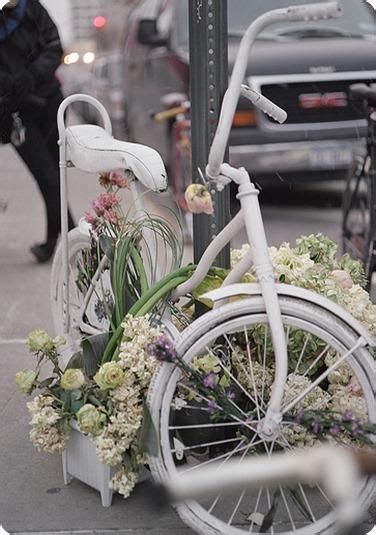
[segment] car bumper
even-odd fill
[[[326,140],[320,141],[277,143],[254,145],[234,145],[230,147],[230,163],[236,167],[242,166],[253,173],[264,173],[312,171],[335,171],[349,168],[353,161],[354,153],[364,148],[364,140]]]

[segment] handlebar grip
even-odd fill
[[[159,123],[160,122],[176,117],[177,115],[181,113],[185,113],[187,110],[187,108],[183,106],[177,106],[179,107],[175,107],[159,112],[156,113],[151,116],[154,121]]]
[[[336,18],[342,15],[342,7],[339,2],[333,1],[334,2],[319,3],[305,4],[307,5],[290,6],[287,8],[288,20],[295,21],[303,21],[318,20],[332,18]]]
[[[262,111],[280,123],[283,123],[287,117],[287,113],[281,108],[275,104],[270,100],[258,92],[245,85],[241,85],[241,95],[249,100],[257,107]]]

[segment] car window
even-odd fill
[[[352,35],[357,34],[362,35],[366,34],[376,36],[375,11],[363,0],[342,0],[343,15],[337,19],[332,19],[313,22],[287,22],[277,23],[269,26],[258,36],[276,38],[283,32],[296,29],[312,28],[313,25],[328,30],[333,30],[334,36],[336,28],[341,33]],[[228,30],[230,35],[241,35],[250,23],[260,15],[270,10],[292,5],[311,4],[312,0],[263,0],[228,0]],[[176,22],[177,38],[181,46],[188,45],[188,2],[184,0],[176,0],[177,15]]]

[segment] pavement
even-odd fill
[[[0,146],[0,199],[8,202],[6,212],[0,212],[0,423],[0,523],[7,532],[20,534],[49,533],[86,535],[90,533],[107,534],[113,533],[139,535],[187,535],[194,532],[185,527],[170,507],[164,511],[154,509],[150,497],[150,482],[140,483],[128,500],[115,494],[111,508],[102,508],[99,493],[75,479],[66,487],[63,482],[61,456],[39,453],[28,439],[29,425],[29,416],[25,407],[26,397],[17,392],[14,381],[16,371],[31,365],[31,356],[25,344],[26,337],[32,329],[42,328],[53,334],[49,300],[49,277],[51,264],[40,265],[35,262],[29,250],[30,245],[44,240],[44,216],[42,200],[36,185],[26,169],[9,146]],[[94,176],[72,170],[69,179],[70,198],[73,214],[77,220],[89,207],[89,203],[99,191]]]
[[[44,240],[44,215],[41,197],[34,181],[10,147],[0,146],[0,199],[8,202],[7,210],[0,213],[0,421],[0,523],[7,532],[20,535],[47,534],[65,535],[72,534],[86,535],[90,534],[175,535],[187,535],[194,532],[184,526],[172,509],[158,510],[153,506],[152,493],[149,482],[140,483],[131,496],[126,500],[115,494],[111,508],[102,508],[99,493],[76,480],[66,487],[63,482],[61,457],[38,452],[28,440],[29,420],[25,405],[27,399],[17,392],[14,382],[14,373],[25,367],[30,367],[30,355],[25,345],[25,339],[32,329],[43,328],[52,333],[53,329],[49,301],[49,284],[50,264],[41,265],[36,263],[29,251],[30,244]],[[70,196],[73,215],[77,220],[89,207],[89,203],[96,195],[99,189],[93,176],[72,170],[69,181]],[[308,218],[307,229],[326,230],[317,228],[319,221],[331,225],[332,235],[338,232],[338,213],[328,212],[327,216],[317,215],[315,209]],[[281,232],[276,209],[270,209],[268,227],[275,226]],[[296,222],[292,232],[299,234],[306,229]],[[283,241],[279,233],[276,239],[272,243]],[[290,212],[287,218],[294,222],[294,215]],[[160,203],[168,202],[167,198],[161,197]]]

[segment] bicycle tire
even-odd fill
[[[75,228],[68,233],[68,263],[69,275],[70,305],[70,326],[69,330],[66,334],[68,345],[77,346],[85,334],[93,334],[108,331],[108,324],[104,317],[100,314],[95,314],[95,303],[92,298],[84,318],[82,316],[80,308],[83,302],[86,292],[78,290],[76,277],[74,271],[83,254],[89,251],[91,246],[90,237],[82,233],[79,228]],[[58,335],[64,333],[64,317],[65,313],[64,292],[64,278],[62,262],[62,247],[60,242],[55,253],[51,270],[50,283],[50,297],[51,309],[55,330]],[[107,282],[105,291],[110,292],[110,286]],[[103,292],[100,288],[96,293]]]
[[[254,297],[227,304],[204,315],[195,321],[182,333],[176,348],[178,355],[187,362],[191,362],[195,355],[205,353],[213,344],[213,340],[235,334],[233,330],[267,322],[263,301],[261,297]],[[184,457],[191,446],[185,449],[185,441],[173,423],[176,415],[172,405],[181,374],[180,369],[169,363],[162,363],[153,379],[149,389],[148,402],[155,426],[160,436],[160,451],[158,456],[149,458],[152,474],[158,480],[162,480],[189,465],[185,457],[185,463],[174,461],[174,438],[184,443]],[[280,303],[284,324],[293,328],[304,329],[309,335],[318,336],[327,344],[342,354],[354,345],[359,336],[341,320],[316,305],[305,303],[296,298],[280,297]],[[184,522],[201,534],[212,535],[216,534],[239,535],[256,532],[250,529],[250,520],[243,527],[238,518],[233,518],[229,524],[227,505],[221,502],[221,509],[216,511],[216,506],[209,512],[202,503],[192,501],[175,507]],[[376,382],[375,363],[366,348],[359,348],[350,357],[348,361],[361,387],[369,421],[376,422],[376,409],[374,401]],[[272,531],[266,530],[265,533],[279,533],[285,535],[328,535],[333,533],[334,517],[330,507],[323,516],[307,525],[296,528],[290,521],[282,518]],[[366,503],[370,502],[373,491],[373,484],[369,479],[363,487],[361,499]],[[195,441],[198,442],[199,433],[203,433],[201,445],[207,446],[210,441],[203,431],[195,429]],[[201,449],[194,459],[193,466],[199,466],[202,452]],[[293,518],[293,522],[300,523],[301,519]],[[237,525],[230,525],[233,520]],[[254,511],[259,507],[257,503]]]
[[[343,215],[342,224],[342,243],[344,252],[349,254],[349,255],[363,264],[367,281],[367,289],[370,289],[373,273],[376,269],[376,186],[375,181],[369,171],[370,163],[370,158],[367,153],[361,160],[358,160],[354,171],[348,175],[343,200],[342,211]]]

